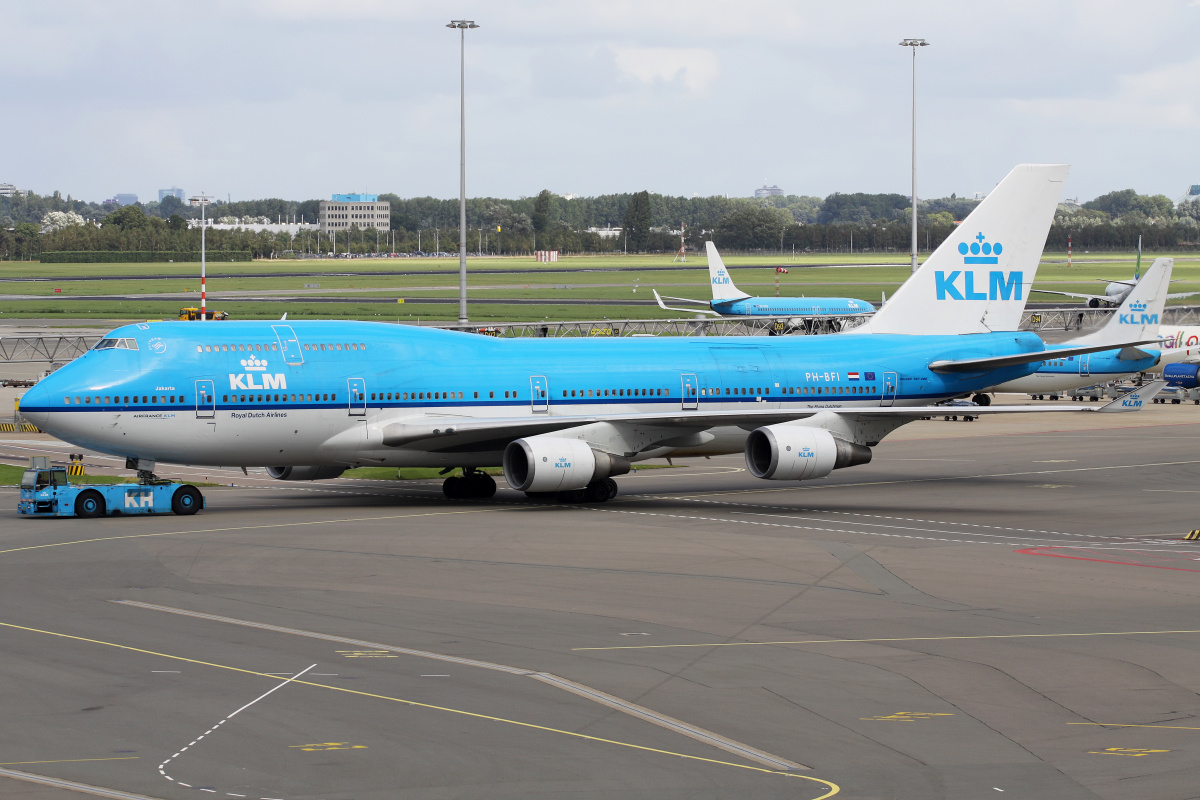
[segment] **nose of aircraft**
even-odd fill
[[[49,416],[50,394],[45,379],[34,385],[20,398],[19,407],[21,415],[30,422],[40,428],[44,428]]]

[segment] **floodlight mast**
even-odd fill
[[[200,321],[206,321],[206,238],[205,209],[212,199],[203,193],[189,199],[190,205],[201,207],[201,229],[202,235],[201,258],[201,292]]]
[[[924,39],[906,38],[898,44],[912,48],[912,208],[911,253],[911,269],[914,274],[918,268],[917,194],[916,183],[917,176],[916,163],[916,96],[915,63],[917,48],[930,45]]]
[[[452,20],[446,27],[460,30],[460,216],[459,269],[459,324],[464,325],[468,323],[467,308],[466,246],[466,213],[465,190],[466,157],[465,134],[465,30],[481,27],[472,20]]]

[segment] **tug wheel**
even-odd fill
[[[94,490],[88,490],[81,493],[77,498],[75,505],[76,515],[81,518],[94,518],[104,516],[106,512],[106,504],[101,494]]]

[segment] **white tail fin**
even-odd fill
[[[1146,270],[1143,276],[1131,289],[1119,308],[1115,311],[1103,327],[1092,333],[1074,340],[1070,343],[1080,345],[1111,343],[1116,344],[1156,337],[1164,310],[1173,268],[1173,258],[1159,258]]]
[[[750,297],[735,286],[713,242],[709,240],[706,244],[709,271],[713,302],[724,302],[738,300]]]
[[[1025,164],[1016,166],[908,279],[867,323],[845,333],[960,334],[1018,330],[1028,291],[1034,279],[1069,166]]]

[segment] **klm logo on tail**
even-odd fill
[[[1006,273],[997,269],[988,273],[988,284],[986,292],[982,286],[976,287],[976,272],[970,269],[950,272],[935,271],[935,287],[938,300],[1022,300],[1023,273],[1019,271]],[[1000,242],[992,243],[985,241],[986,237],[980,231],[971,244],[959,243],[958,250],[964,256],[963,265],[979,265],[998,264],[998,256],[1003,253],[1003,246]]]
[[[969,271],[954,271],[947,273],[936,270],[935,275],[937,300],[1022,300],[1023,273],[1019,271],[1005,273],[1001,271],[989,271],[989,287],[986,292],[977,290],[974,283],[976,273]],[[962,278],[961,291],[957,283]]]
[[[1146,303],[1138,301],[1130,303],[1130,313],[1118,315],[1120,324],[1126,324],[1143,326],[1148,325],[1159,325],[1159,314],[1145,314],[1148,307]]]
[[[731,283],[731,279],[727,275],[726,270],[722,268],[723,269],[718,269],[716,275],[711,278],[712,285],[726,285]]]
[[[1003,252],[1003,245],[998,242],[994,244],[985,241],[985,237],[981,232],[975,237],[976,241],[968,246],[966,243],[960,243],[957,248],[964,257],[964,264],[997,264],[999,255]]]

